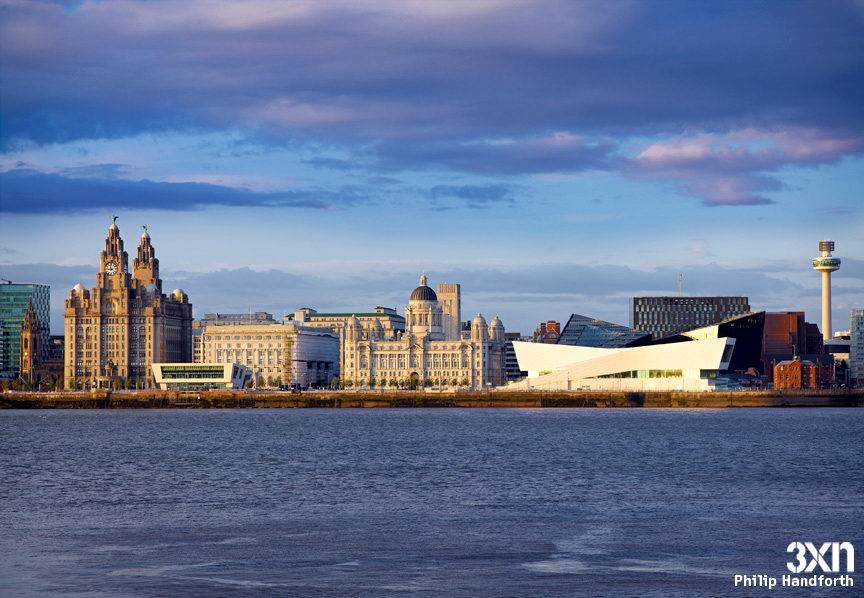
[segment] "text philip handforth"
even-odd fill
[[[801,576],[786,574],[779,578],[762,574],[740,575],[735,574],[734,579],[735,587],[758,588],[766,588],[770,590],[777,586],[779,581],[781,587],[804,587],[817,588],[840,587],[854,587],[854,580],[850,575],[828,576],[823,575]]]

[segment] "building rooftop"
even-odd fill
[[[578,314],[572,314],[560,334],[557,343],[564,345],[609,348],[617,348],[630,346],[633,342],[646,341],[651,338],[651,333],[638,331],[625,326]]]

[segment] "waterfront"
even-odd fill
[[[859,409],[642,410],[242,410],[0,411],[0,524],[4,530],[1,539],[0,594],[121,596],[300,595],[681,595],[736,595],[730,580],[735,573],[783,574],[787,543],[798,540],[864,541],[864,470],[858,449],[864,428],[864,413]]]

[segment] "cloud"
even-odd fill
[[[3,138],[46,142],[180,129],[242,129],[260,136],[283,139],[310,136],[366,143],[382,139],[401,140],[407,146],[458,137],[465,140],[535,136],[550,131],[575,131],[585,136],[608,135],[671,134],[686,129],[725,130],[755,125],[861,128],[863,99],[861,13],[854,2],[707,5],[685,1],[657,3],[607,2],[603,4],[505,1],[462,3],[397,2],[191,3],[183,0],[155,3],[119,0],[66,7],[44,3],[9,2],[3,18]]]
[[[374,148],[382,169],[405,169],[425,167],[442,167],[458,171],[490,175],[513,175],[531,173],[571,172],[607,168],[610,161],[610,154],[615,148],[615,144],[607,140],[593,141],[569,132],[558,132],[547,135],[515,139],[485,140],[466,142],[438,141],[426,143],[408,144],[401,142],[384,142]]]
[[[332,188],[308,188],[293,190],[264,192],[199,182],[163,182],[148,180],[127,180],[114,177],[95,178],[88,175],[106,174],[105,164],[94,168],[68,169],[62,173],[50,173],[24,168],[18,168],[0,173],[0,213],[39,214],[126,208],[184,211],[197,209],[207,206],[248,206],[323,209],[370,201],[369,196],[358,187],[348,185]],[[106,173],[116,173],[115,164]]]
[[[304,160],[304,163],[314,167],[318,168],[342,171],[347,171],[359,169],[359,165],[347,160],[320,156]]]
[[[488,185],[436,185],[430,189],[429,195],[437,205],[441,200],[454,199],[461,200],[467,206],[473,208],[483,208],[495,203],[512,203],[513,199],[510,186],[499,184],[492,184]]]
[[[677,182],[689,194],[701,198],[708,206],[753,205],[773,203],[764,193],[785,188],[783,182],[773,173],[787,166],[815,166],[839,161],[843,156],[864,151],[864,135],[817,129],[796,128],[776,131],[751,129],[736,130],[723,134],[702,134],[683,136],[652,143],[642,150],[629,164],[627,172],[634,177]]]

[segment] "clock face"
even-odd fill
[[[109,261],[106,263],[105,270],[109,275],[114,275],[117,271],[117,267],[115,262],[113,261]]]

